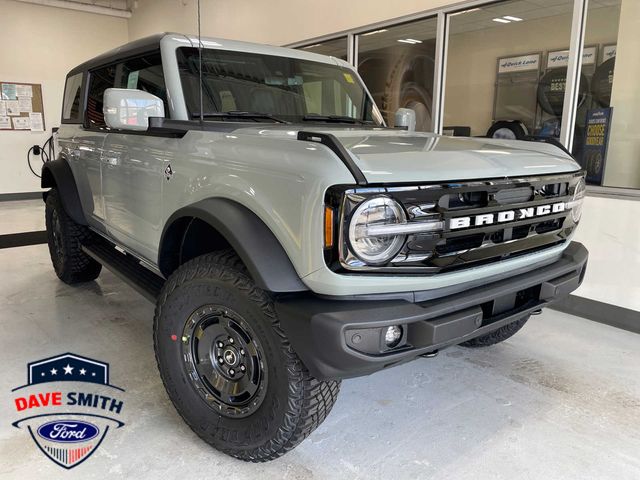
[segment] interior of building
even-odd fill
[[[5,330],[0,346],[1,379],[0,476],[7,479],[68,474],[91,478],[201,477],[326,479],[413,478],[640,478],[640,159],[640,61],[640,3],[636,0],[369,0],[298,2],[279,0],[0,0],[0,169],[0,320]],[[191,339],[191,332],[157,327],[163,316],[198,313],[186,294],[170,303],[170,288],[179,289],[181,267],[230,249],[237,255],[219,265],[240,269],[273,323],[283,322],[280,332],[308,385],[322,385],[331,404],[309,414],[314,427],[280,434],[271,453],[247,453],[251,443],[272,427],[254,418],[247,439],[215,433],[227,421],[251,423],[250,407],[227,416],[216,402],[216,423],[183,401],[161,350]],[[254,366],[237,361],[260,335],[236,318],[242,348],[217,341],[222,353],[206,353],[224,364],[227,381],[246,369],[262,382],[250,396],[267,401],[282,372],[271,369],[269,341],[257,342]],[[70,281],[54,258],[71,259],[54,220],[62,215],[85,235],[75,238],[80,257],[98,269],[80,282]],[[194,212],[182,237],[163,243],[182,218],[216,196],[254,210],[259,226],[237,213],[222,218],[223,202],[207,208],[221,219],[204,226]],[[385,312],[404,312],[404,302],[443,315],[429,324],[434,341],[422,348],[412,321],[383,322]],[[518,334],[488,348],[465,348],[489,327],[515,325],[516,309],[528,322]],[[57,392],[85,410],[77,423],[95,431],[91,445],[80,429],[62,441],[72,419],[64,406],[41,396]],[[396,225],[354,224],[368,198],[384,199],[384,215],[396,214]],[[360,306],[320,313],[320,301],[367,303],[367,326],[340,319]],[[588,250],[574,278],[566,270],[552,279],[541,277],[576,248]],[[358,252],[357,229],[382,232],[365,238],[362,249],[384,244],[394,254],[383,262]],[[384,324],[380,350],[370,355],[355,344]],[[436,341],[448,325],[456,330],[476,314],[475,332]],[[106,372],[103,383],[72,376],[99,363]],[[339,348],[329,343],[323,321],[341,323]],[[309,314],[306,343],[296,339],[307,323],[295,323],[294,307]],[[531,216],[553,215],[517,233],[531,205]],[[503,296],[469,303],[483,286]],[[462,238],[452,221],[464,214],[459,226],[484,232]],[[306,106],[303,117],[294,117],[293,91]],[[260,77],[260,88],[246,93],[237,86]],[[54,161],[70,163],[70,187]],[[348,350],[354,370],[338,371]],[[514,291],[517,278],[542,278]],[[333,68],[332,84],[312,83]],[[356,372],[354,365],[369,355],[371,363]],[[513,188],[513,197],[499,197],[505,184]],[[62,376],[40,385],[54,369]],[[441,243],[456,236],[457,250]],[[498,267],[510,261],[512,278]],[[242,443],[230,454],[224,442]],[[97,78],[106,84],[94,96]],[[250,288],[237,280],[234,291]]]

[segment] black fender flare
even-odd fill
[[[83,225],[88,225],[81,205],[76,183],[71,168],[65,159],[61,158],[45,163],[42,168],[41,183],[41,188],[56,188],[60,196],[62,205],[66,213],[77,223]],[[46,202],[48,191],[43,193],[43,198]]]
[[[207,223],[225,238],[238,255],[259,287],[272,292],[298,292],[308,290],[300,278],[279,241],[263,221],[254,213],[246,207],[232,200],[221,198],[208,198],[180,209],[171,215],[165,224],[161,238],[159,252],[159,267],[163,270],[163,254],[166,241],[172,241],[166,237],[170,227],[181,218],[197,218]]]

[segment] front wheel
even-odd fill
[[[504,341],[516,334],[524,325],[531,316],[527,315],[522,318],[497,329],[494,331],[483,336],[480,336],[459,344],[462,346],[474,348],[491,346]]]
[[[195,433],[218,450],[245,461],[261,462],[275,459],[293,448],[311,433],[328,415],[337,397],[340,381],[320,381],[311,376],[292,348],[278,321],[270,296],[253,283],[240,261],[231,251],[200,256],[184,264],[169,277],[158,299],[154,324],[154,341],[158,366],[167,392],[178,412]]]

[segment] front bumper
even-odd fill
[[[351,298],[347,300],[328,299],[310,293],[277,299],[276,310],[282,326],[296,351],[312,375],[320,379],[338,379],[366,375],[388,367],[414,359],[422,355],[484,335],[521,318],[567,295],[578,287],[583,280],[589,251],[581,244],[573,241],[557,261],[541,268],[438,299],[416,303],[402,299],[389,300],[380,295],[380,301],[368,296],[363,300]],[[404,333],[402,346],[386,351],[372,340],[385,326],[402,325]]]

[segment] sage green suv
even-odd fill
[[[583,245],[570,241],[579,221],[585,189],[584,174],[566,151],[544,142],[448,137],[414,131],[412,111],[398,111],[396,128],[388,128],[357,72],[343,60],[300,51],[219,39],[202,39],[201,59],[198,38],[165,33],[133,42],[75,67],[67,76],[58,141],[62,151],[59,158],[44,165],[42,178],[50,252],[56,275],[67,284],[95,280],[104,264],[155,304],[154,341],[158,366],[169,397],[190,427],[215,448],[246,461],[268,461],[295,447],[327,417],[336,399],[342,379],[371,373],[420,357],[431,356],[451,345],[479,347],[500,343],[518,331],[532,314],[580,286],[588,255]]]

